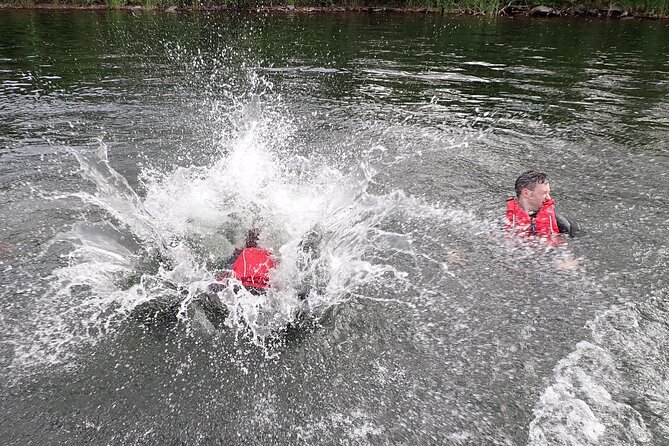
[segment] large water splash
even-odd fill
[[[265,297],[222,290],[214,298],[229,311],[224,325],[259,344],[294,322],[298,312],[317,321],[327,310],[352,297],[385,298],[383,293],[370,293],[361,290],[413,286],[406,273],[393,264],[390,253],[413,256],[411,234],[388,228],[410,215],[441,217],[444,213],[398,191],[375,195],[368,190],[375,173],[369,159],[364,158],[347,171],[308,160],[284,148],[291,131],[290,124],[263,110],[258,97],[237,112],[234,138],[221,137],[216,144],[217,154],[209,164],[180,167],[164,172],[149,168],[140,173],[146,194],[142,198],[110,164],[107,145],[101,140],[94,151],[72,151],[80,165],[81,176],[96,186],[93,192],[80,191],[54,197],[62,200],[79,199],[92,213],[52,239],[43,255],[58,254],[65,263],[51,272],[49,290],[34,306],[36,337],[16,346],[17,362],[41,360],[62,361],[74,347],[93,342],[125,323],[134,323],[138,308],[171,307],[184,325],[212,330],[211,322],[197,310],[198,297],[206,293],[235,247],[242,244],[246,230],[255,227],[261,229],[260,245],[271,249],[279,259],[279,265],[273,273],[274,286]],[[410,300],[393,297],[389,299],[412,307]],[[303,303],[297,296],[308,293],[310,297]]]

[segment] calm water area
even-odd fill
[[[665,21],[539,20],[410,15],[231,15],[2,10],[0,22],[0,443],[13,445],[669,445],[669,23]],[[500,221],[516,176],[530,167],[548,172],[557,209],[580,227],[577,235],[556,247],[504,233]],[[261,243],[277,255],[276,286],[265,296],[219,294],[226,317],[207,312],[201,302],[221,265],[252,226],[261,229]],[[300,256],[311,233],[316,247],[307,260]],[[305,304],[295,297],[305,286],[311,291]]]

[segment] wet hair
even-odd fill
[[[522,190],[525,189],[534,190],[537,184],[541,183],[542,184],[548,183],[549,181],[547,174],[534,170],[528,170],[520,175],[515,182],[515,191],[517,196],[520,197]]]
[[[260,230],[257,228],[251,228],[253,229],[249,229],[246,236],[245,247],[250,248],[258,247],[258,243],[260,234]]]

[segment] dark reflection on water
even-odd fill
[[[662,358],[661,324],[666,300],[669,103],[669,33],[665,22],[538,21],[409,16],[248,16],[2,11],[0,17],[0,312],[2,322],[0,364],[6,369],[0,408],[6,415],[1,430],[9,444],[527,444],[560,444],[561,415],[536,402],[581,369],[625,406],[625,411],[582,397],[608,429],[602,438],[612,444],[634,444],[614,427],[640,414],[650,442],[660,445],[667,430],[667,394],[634,394],[629,388],[660,386],[668,365]],[[140,329],[130,319],[95,345],[73,342],[74,362],[16,367],[19,348],[33,342],[29,328],[40,327],[29,309],[45,292],[54,269],[67,263],[66,248],[45,248],[53,236],[81,220],[100,221],[106,213],[54,195],[93,190],[64,146],[83,150],[97,147],[99,137],[108,144],[110,163],[142,197],[147,191],[141,173],[151,168],[167,173],[177,166],[206,165],[221,156],[214,144],[234,125],[233,104],[247,102],[259,92],[266,106],[291,118],[296,129],[281,149],[346,172],[366,158],[377,172],[367,192],[378,195],[400,190],[432,206],[463,212],[462,217],[418,217],[398,213],[374,229],[411,234],[411,253],[373,245],[366,255],[408,273],[411,287],[390,289],[372,285],[333,310],[320,328],[289,336],[272,357],[224,330],[214,334]],[[558,272],[551,267],[555,255],[499,242],[487,220],[498,217],[516,174],[531,166],[549,171],[557,205],[583,229],[567,248],[581,258],[582,270]],[[604,357],[594,357],[584,340],[600,347],[624,373],[609,376],[589,367]],[[578,411],[584,433],[597,424]],[[593,439],[569,426],[582,445]],[[572,402],[558,390],[557,407]],[[541,439],[528,432],[533,429],[554,434]]]

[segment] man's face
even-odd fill
[[[543,203],[551,199],[550,192],[550,187],[549,183],[537,183],[533,190],[527,189],[522,190],[525,195],[525,202],[528,208],[529,213],[534,213],[539,211]]]

